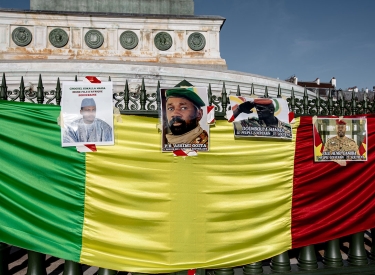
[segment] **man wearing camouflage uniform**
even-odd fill
[[[341,155],[345,156],[345,159],[358,159],[353,156],[360,156],[357,143],[352,139],[345,136],[346,130],[346,121],[337,119],[336,122],[336,126],[337,136],[328,139],[324,147],[323,151],[323,155],[327,155],[332,156],[337,155]]]
[[[257,112],[258,118],[249,118],[242,120],[233,122],[234,127],[236,135],[247,136],[264,136],[277,137],[292,138],[292,132],[290,124],[285,123],[281,121],[274,115],[275,107],[272,100],[267,98],[257,98],[252,101],[247,101],[240,104],[233,112],[235,118],[241,113],[252,113],[251,109],[255,108]]]

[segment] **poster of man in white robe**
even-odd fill
[[[62,114],[61,133],[62,147],[77,146],[90,144],[101,145],[114,145],[113,120],[112,86],[112,82],[91,83],[81,82],[63,82],[62,97]]]

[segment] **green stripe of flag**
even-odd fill
[[[60,143],[60,128],[57,123],[57,119],[60,113],[60,106],[0,101],[0,205],[5,206],[0,208],[0,240],[31,250],[38,251],[75,261],[79,261],[82,241],[82,231],[84,212],[85,180],[85,154],[78,154],[74,147],[64,148],[55,145]]]

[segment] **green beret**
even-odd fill
[[[167,98],[172,97],[179,97],[184,98],[190,101],[195,105],[199,107],[201,107],[205,106],[205,104],[199,96],[195,92],[185,88],[174,88],[166,91],[166,96]]]

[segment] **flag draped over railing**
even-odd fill
[[[315,163],[312,117],[295,118],[292,141],[249,139],[234,139],[232,125],[226,121],[216,121],[210,132],[210,150],[193,157],[176,157],[171,153],[161,153],[161,137],[157,130],[158,119],[140,116],[122,115],[122,120],[115,120],[115,146],[99,146],[96,153],[78,153],[73,147],[61,148],[60,126],[56,123],[61,111],[59,106],[0,101],[0,241],[24,248],[83,263],[112,269],[147,273],[168,272],[198,268],[215,268],[242,265],[266,259],[290,249],[327,241],[375,227],[375,184],[372,173],[375,124],[375,116],[367,115],[368,137],[366,141],[368,162],[348,162],[345,167],[333,162]]]

